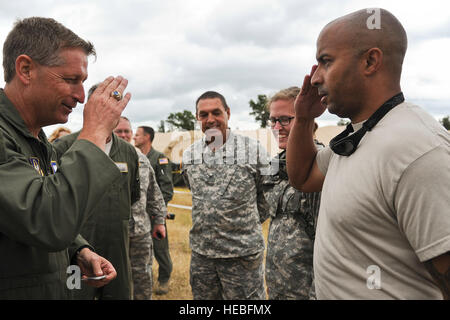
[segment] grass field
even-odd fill
[[[170,252],[173,264],[173,269],[169,286],[170,292],[165,295],[157,295],[153,293],[152,298],[155,300],[192,300],[191,288],[189,282],[190,249],[189,246],[189,231],[191,227],[191,211],[188,209],[177,208],[170,206],[172,204],[187,206],[192,206],[191,194],[187,193],[189,189],[175,188],[176,192],[171,202],[169,203],[169,212],[176,214],[175,220],[167,220],[167,226],[169,237],[169,242]],[[157,269],[158,265],[155,259],[153,261],[153,287],[155,290],[157,279]],[[269,221],[266,221],[263,225],[263,231],[264,237],[267,242],[267,237]]]

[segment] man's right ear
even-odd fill
[[[15,65],[16,75],[21,82],[25,85],[27,85],[30,83],[32,75],[32,71],[35,66],[35,65],[32,59],[27,55],[24,54],[17,57]]]

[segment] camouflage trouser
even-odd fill
[[[152,296],[152,246],[151,234],[147,232],[147,234],[130,237],[130,257],[134,290],[134,300],[150,300]]]
[[[266,297],[264,286],[263,252],[248,256],[233,258],[211,258],[192,252],[190,270],[190,282],[194,300],[264,300]]]
[[[272,290],[268,288],[268,299],[271,300],[299,300],[301,299],[316,300],[316,295],[315,293],[314,280],[310,289],[307,297],[303,297],[303,296],[299,297],[298,295],[293,295],[281,292],[278,292],[272,289]]]
[[[302,300],[311,299],[314,295],[313,251],[314,243],[307,233],[306,228],[302,221],[295,217],[293,213],[280,213],[272,220],[269,229],[266,260],[265,267],[265,277],[269,300]]]

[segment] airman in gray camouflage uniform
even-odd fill
[[[172,198],[174,193],[172,179],[172,171],[169,158],[163,153],[156,150],[153,146],[153,142],[155,137],[155,133],[153,128],[148,126],[139,126],[134,137],[135,145],[147,156],[154,171],[158,185],[163,195],[166,206]],[[159,239],[154,238],[153,242],[154,256],[159,266],[157,279],[158,281],[155,292],[158,295],[168,294],[169,290],[169,284],[170,278],[173,268],[172,260],[170,255],[168,235],[167,225],[165,225],[166,229],[166,237]],[[152,225],[154,225],[155,221],[151,220]]]
[[[234,134],[226,129],[230,111],[222,95],[215,92],[205,92],[197,101],[197,119],[202,122],[202,130],[207,135],[184,151],[183,158],[183,175],[192,193],[192,228],[190,232],[190,244],[192,251],[190,271],[190,281],[194,299],[265,299],[263,260],[264,242],[261,224],[269,215],[270,208],[263,191],[263,175],[269,165],[267,152],[257,141],[250,138]]]
[[[140,199],[132,205],[131,209],[130,228],[130,249],[129,251],[131,264],[133,284],[134,289],[133,296],[135,300],[150,300],[152,296],[152,265],[153,249],[150,217],[154,218],[155,224],[154,233],[158,231],[164,234],[164,222],[167,211],[162,194],[156,181],[156,177],[149,160],[137,147],[136,149],[139,159],[140,193]],[[122,117],[114,131],[119,137],[127,141],[131,141],[132,134],[131,123],[126,117]]]
[[[270,113],[269,123],[279,144],[279,148],[284,150],[273,159],[272,163],[278,162],[278,166],[272,166],[279,169],[271,176],[265,176],[265,183],[274,187],[269,195],[270,202],[274,207],[273,214],[269,230],[266,260],[266,283],[270,300],[284,300],[315,299],[313,268],[313,252],[316,221],[320,202],[320,193],[303,193],[290,186],[286,169],[286,154],[287,142],[294,113],[294,101],[300,90],[297,86],[280,91],[271,98],[268,104]],[[322,148],[317,142],[317,148]]]
[[[167,211],[162,194],[157,184],[154,172],[147,157],[138,150],[140,168],[139,166],[139,171],[141,179],[141,199],[132,206],[132,220],[130,220],[130,255],[134,288],[134,300],[150,300],[152,296],[152,266],[153,246],[152,244],[150,214],[155,220],[155,225],[164,225],[164,221]]]

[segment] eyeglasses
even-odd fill
[[[268,123],[269,126],[273,128],[274,127],[276,126],[276,122],[279,122],[282,127],[289,125],[291,121],[294,117],[282,116],[278,118],[271,117],[273,118],[269,118]]]

